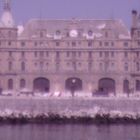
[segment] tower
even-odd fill
[[[7,40],[12,39],[16,39],[17,37],[17,29],[15,25],[11,10],[11,1],[9,0],[4,0],[3,11],[0,21],[0,39],[9,39]]]
[[[131,37],[134,39],[140,39],[140,17],[139,13],[135,10],[133,10],[132,13],[132,20],[131,33]]]

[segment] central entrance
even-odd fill
[[[70,91],[72,93],[76,91],[78,91],[82,90],[82,80],[78,78],[74,77],[70,78],[68,78],[65,83],[65,86],[66,90]]]
[[[34,92],[41,92],[42,93],[49,92],[50,88],[50,81],[48,79],[40,77],[41,78],[36,78],[33,82],[33,88]]]

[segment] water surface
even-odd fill
[[[0,140],[140,140],[140,125],[109,125],[111,126],[105,125],[59,125],[41,125],[29,124],[27,125],[1,125],[0,128]]]

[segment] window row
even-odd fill
[[[14,84],[13,79],[9,79],[8,82],[8,90],[13,90],[14,88]],[[20,88],[20,89],[24,89],[26,87],[26,83],[25,79],[20,79],[20,86],[19,84]]]
[[[12,61],[11,61],[9,62],[8,63],[8,70],[11,71],[14,69],[14,66]],[[25,62],[21,62],[21,71],[25,72],[24,71],[26,70],[26,66]]]
[[[111,47],[115,46],[115,42],[111,41],[99,41],[98,45],[96,42],[95,44],[93,40],[88,40],[86,44],[81,42],[82,41],[77,41],[65,42],[65,44],[60,41],[56,41],[52,42],[54,45],[58,47],[63,46],[69,46],[67,47],[72,46],[74,47],[79,46],[81,47],[82,44],[82,46],[84,45],[90,47],[96,46],[105,47]],[[32,44],[36,47],[48,46],[48,43],[42,42],[35,42]],[[22,41],[21,43],[20,41],[20,46],[23,47],[28,46],[26,45],[30,46],[31,44],[24,41]],[[15,45],[15,42],[9,41],[7,43],[8,46],[12,46]],[[129,42],[123,42],[123,46],[126,47],[130,46],[129,45]],[[136,43],[139,45],[137,46],[140,46],[140,42]],[[1,45],[2,45],[1,41],[0,44]]]

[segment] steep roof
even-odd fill
[[[66,36],[66,32],[68,32],[72,30],[74,30],[82,33],[83,36],[88,33],[89,30],[92,30],[94,34],[94,35],[101,36],[103,30],[108,29],[114,34],[115,38],[120,36],[123,37],[129,38],[130,36],[129,31],[126,27],[121,20],[112,19],[110,20],[104,20],[86,19],[81,19],[63,20],[54,20],[36,19],[32,19],[25,25],[24,30],[20,35],[19,38],[26,39],[38,38],[38,32],[40,31],[44,31],[45,33],[46,38],[49,37],[54,37],[56,31],[60,31],[62,36],[64,37]]]

